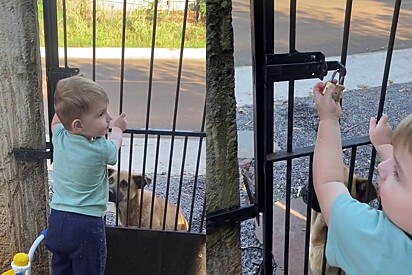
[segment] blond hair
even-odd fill
[[[395,146],[400,146],[404,149],[406,149],[412,156],[412,137],[411,139],[412,131],[412,114],[410,114],[400,122],[400,123],[396,128],[393,134],[392,140],[392,144]]]
[[[57,84],[54,97],[54,102],[55,112],[66,129],[71,129],[72,122],[76,119],[80,119],[81,116],[89,111],[92,105],[97,101],[103,100],[108,103],[109,101],[106,91],[98,84],[91,80],[81,76],[74,76],[60,80]]]

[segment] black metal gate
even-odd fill
[[[256,206],[258,212],[263,214],[263,268],[264,274],[272,274],[274,269],[272,263],[273,255],[272,246],[273,226],[272,222],[273,208],[274,184],[277,180],[274,176],[274,164],[285,161],[286,165],[284,172],[286,176],[286,205],[284,229],[285,235],[283,253],[283,274],[289,274],[290,258],[289,260],[290,239],[289,232],[290,228],[292,172],[294,165],[293,161],[304,157],[309,163],[309,183],[310,197],[307,209],[306,236],[304,245],[305,249],[304,266],[304,274],[308,274],[308,259],[312,196],[313,196],[311,176],[313,152],[313,146],[299,147],[293,146],[294,118],[294,96],[295,80],[315,78],[323,79],[329,71],[345,67],[347,60],[352,8],[352,1],[347,0],[346,3],[341,51],[341,57],[339,61],[326,61],[325,56],[322,52],[299,52],[296,48],[296,28],[297,0],[290,0],[289,35],[289,52],[284,54],[275,53],[274,36],[275,17],[273,0],[251,0],[252,26],[253,83],[254,90],[255,172],[256,194],[257,201]],[[274,150],[274,98],[274,82],[288,81],[287,124],[287,134],[286,149],[278,151]],[[394,4],[392,21],[381,88],[377,117],[381,117],[383,111],[389,77],[389,73],[401,4],[401,0],[396,0]],[[365,146],[367,150],[371,150],[368,179],[370,183],[374,173],[376,151],[370,147],[369,136],[360,136],[350,139],[343,140],[343,149],[350,151],[348,155],[350,171],[349,175],[353,174],[358,147]],[[321,7],[318,16],[322,16]]]
[[[204,101],[201,104],[201,119],[197,130],[178,129],[179,101],[181,90],[183,59],[186,25],[189,12],[189,0],[181,1],[183,5],[182,37],[177,59],[176,86],[173,101],[168,102],[171,110],[171,129],[150,127],[151,106],[153,98],[153,83],[156,35],[156,28],[159,1],[152,2],[153,14],[151,14],[152,42],[147,70],[149,75],[147,94],[142,98],[147,99],[146,111],[137,109],[132,110],[141,113],[143,124],[141,128],[132,127],[126,130],[123,144],[131,149],[120,149],[117,169],[129,170],[129,179],[131,171],[135,168],[133,156],[137,154],[133,149],[139,148],[139,155],[143,160],[137,169],[142,175],[153,174],[152,192],[165,198],[166,204],[170,201],[182,210],[190,225],[186,232],[155,230],[135,228],[125,228],[118,225],[118,219],[116,215],[115,225],[107,226],[107,236],[108,256],[106,274],[205,274],[205,178],[199,171],[204,163],[205,127]],[[54,89],[59,80],[82,72],[77,68],[69,68],[70,58],[67,40],[66,0],[43,0],[45,55],[45,63],[47,82],[47,101],[49,133],[52,118],[54,114]],[[119,4],[122,20],[121,53],[118,59],[120,64],[120,86],[118,96],[119,103],[118,112],[123,113],[126,99],[125,77],[126,26],[129,12],[127,0]],[[92,48],[87,61],[92,70],[90,78],[96,80],[96,73],[99,68],[97,64],[96,31],[99,20],[97,16],[97,0],[80,2],[88,7],[91,29]],[[167,159],[166,172],[159,172],[159,161],[162,157]],[[59,56],[59,35],[63,37],[63,56]],[[163,184],[163,194],[159,194],[154,191]],[[51,158],[51,150],[39,157]],[[114,79],[117,72],[109,71],[110,75]],[[179,171],[173,180],[172,170]],[[192,170],[188,171],[188,164],[192,165]],[[121,162],[127,163],[122,169]],[[137,138],[141,142],[136,146]],[[52,150],[50,142],[47,147]],[[152,167],[148,169],[150,160]]]

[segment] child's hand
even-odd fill
[[[319,81],[313,88],[314,99],[317,109],[320,120],[326,120],[330,119],[335,120],[339,120],[341,113],[341,108],[340,103],[333,100],[332,95],[335,90],[336,86],[333,84],[328,87],[324,95],[322,93],[325,87],[325,84]]]
[[[385,144],[391,144],[392,134],[392,129],[389,124],[388,121],[388,116],[384,114],[383,114],[379,121],[377,123],[377,119],[375,117],[371,117],[370,121],[369,130],[369,135],[371,143],[375,146],[375,148]]]
[[[125,118],[126,114],[122,114],[112,120],[111,122],[111,126],[113,127],[117,127],[121,129],[123,133],[125,131],[127,127],[127,123]]]

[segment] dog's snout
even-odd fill
[[[299,189],[298,193],[298,197],[302,197],[303,200],[306,205],[308,202],[308,194],[309,196],[307,185],[302,185],[304,186],[300,186]]]
[[[116,203],[117,199],[117,197],[115,191],[110,188],[109,191],[109,202],[112,202]]]

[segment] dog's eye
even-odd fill
[[[120,183],[120,187],[124,187],[122,188],[127,187],[127,182],[124,180],[123,179]]]
[[[113,180],[114,182],[113,178],[109,178],[109,185],[113,184]]]

